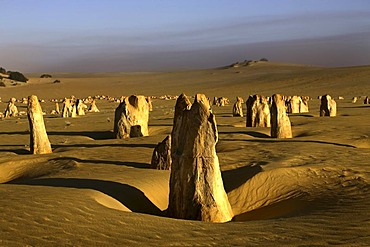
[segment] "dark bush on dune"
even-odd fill
[[[268,59],[266,58],[261,58],[260,61],[266,61],[267,63]]]
[[[60,83],[62,81],[58,80],[56,80],[52,83]]]
[[[11,71],[8,71],[9,77],[9,79],[22,82],[26,82],[28,81],[28,77],[27,79],[22,73],[15,71],[16,72]]]
[[[43,74],[39,77],[42,78],[51,78],[53,77],[49,74]]]
[[[7,74],[7,72],[5,68],[1,67],[0,68],[0,73],[5,74]]]

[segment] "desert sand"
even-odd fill
[[[259,62],[251,66],[235,68],[221,68],[189,71],[144,73],[51,73],[54,78],[39,78],[41,74],[26,75],[31,79],[26,85],[0,88],[0,111],[5,110],[7,101],[12,97],[19,99],[33,94],[46,101],[40,104],[46,113],[44,117],[46,130],[53,150],[52,154],[30,155],[29,126],[26,115],[0,120],[0,246],[296,246],[370,246],[370,105],[363,105],[363,97],[370,94],[370,66],[338,68],[328,68],[269,62]],[[149,136],[123,140],[113,138],[114,111],[119,103],[106,100],[96,100],[99,111],[74,118],[63,118],[49,114],[56,106],[50,99],[74,96],[81,98],[98,95],[107,95],[118,98],[134,94],[147,96],[178,95],[182,93],[191,96],[202,92],[208,97],[228,97],[231,103],[225,107],[212,106],[219,133],[219,140],[216,147],[224,185],[235,217],[228,223],[212,223],[168,218],[165,213],[168,206],[170,171],[153,170],[149,168],[153,151],[156,145],[171,133],[175,100],[152,99],[153,107],[149,120]],[[270,128],[245,127],[246,117],[232,117],[232,108],[236,95],[245,99],[252,94],[270,96],[276,93],[287,95],[306,95],[311,97],[308,114],[289,114],[293,135],[292,139],[274,139],[270,137]],[[316,97],[329,93],[337,102],[337,117],[319,117],[320,100]],[[27,112],[26,105],[17,102],[18,111]],[[362,97],[355,103],[350,103],[353,96]],[[51,83],[58,78],[62,83]]]

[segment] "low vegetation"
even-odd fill
[[[25,82],[25,84],[28,80],[28,78],[24,76],[21,72],[15,71],[7,71],[5,68],[1,67],[0,68],[0,80],[2,81],[4,78],[7,79],[14,81],[21,82]]]

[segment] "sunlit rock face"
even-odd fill
[[[285,101],[282,95],[278,94],[274,94],[272,97],[271,114],[271,137],[276,138],[292,138],[291,122],[290,121],[288,116],[286,112]]]
[[[215,117],[211,111],[208,99],[202,94],[196,94],[193,105],[190,106],[188,98],[184,95],[180,95],[176,103],[174,124],[172,134],[172,162],[170,182],[170,189],[168,213],[170,217],[185,219],[206,221],[213,222],[226,222],[232,219],[233,213],[224,188],[215,147],[218,140],[218,135]]]
[[[321,98],[320,112],[320,116],[328,116],[333,117],[337,115],[337,108],[336,101],[329,95],[323,95]]]
[[[27,111],[30,129],[30,149],[31,153],[36,154],[43,154],[52,153],[51,146],[47,135],[44,123],[43,114],[39,101],[37,96],[33,95],[28,97],[28,107]]]
[[[149,134],[148,128],[149,114],[149,106],[147,101],[144,96],[138,96],[132,95],[132,96],[125,98],[121,104],[117,107],[115,111],[114,134],[117,139],[120,139],[133,137],[148,136]]]

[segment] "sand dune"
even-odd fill
[[[47,114],[43,117],[54,154],[30,156],[28,121],[26,116],[0,120],[0,208],[0,246],[56,246],[225,246],[320,246],[329,245],[352,246],[367,246],[370,242],[370,165],[369,161],[370,153],[370,108],[359,100],[356,104],[351,103],[352,96],[370,95],[370,67],[326,68],[273,63],[262,63],[250,67],[165,73],[67,74],[57,74],[60,84],[41,81],[34,75],[29,84],[21,87],[0,88],[2,100],[15,96],[19,98],[34,94],[47,101],[41,105],[48,114],[55,106],[49,99],[71,96],[84,97],[104,94],[116,97],[133,93],[158,96],[166,94],[170,95],[204,93],[209,97],[226,96],[233,102],[236,96],[245,97],[257,93],[269,96],[274,93],[308,95],[313,98],[309,103],[311,112],[303,114],[290,114],[294,138],[287,140],[270,139],[270,128],[245,128],[245,118],[232,117],[232,104],[224,107],[213,107],[218,126],[219,142],[216,147],[220,162],[225,189],[235,216],[232,222],[220,224],[166,218],[169,190],[169,172],[148,169],[154,146],[172,131],[174,100],[154,100],[149,122],[149,136],[124,140],[112,139],[114,112],[117,103],[104,100],[96,101],[100,111],[75,118],[63,119]],[[335,98],[342,95],[345,100],[338,100],[338,116],[334,118],[320,118],[318,96],[329,92]],[[25,106],[18,103],[19,110],[24,110]]]

